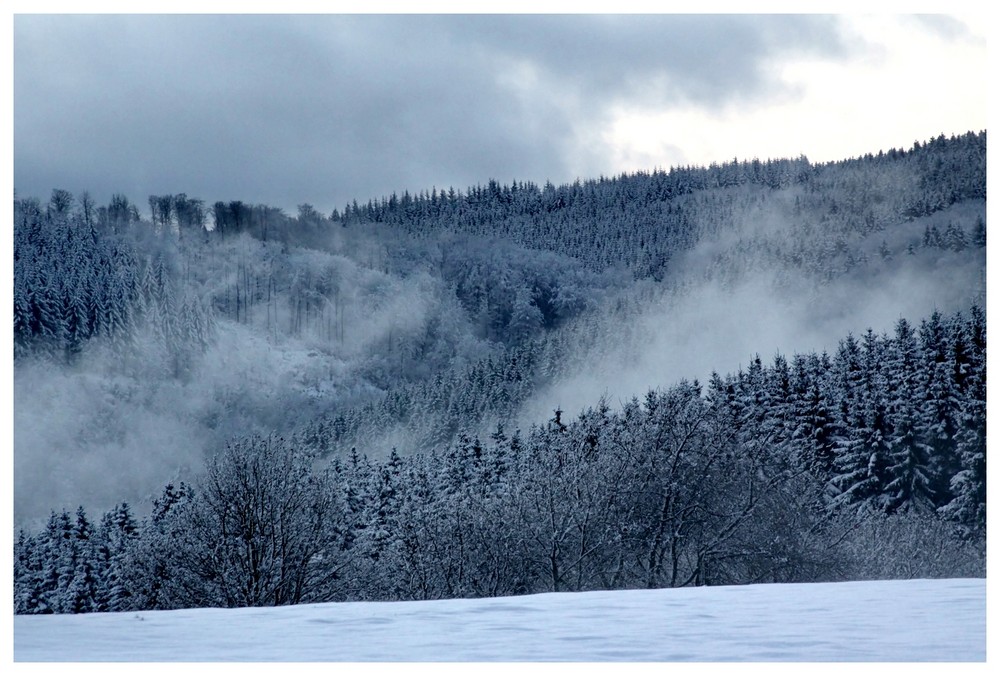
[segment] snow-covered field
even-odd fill
[[[211,609],[59,616],[15,616],[14,621],[14,660],[19,661],[502,661],[984,661],[986,657],[986,581],[981,578],[816,584],[798,584],[553,594],[494,599],[385,603],[322,604],[262,609]]]

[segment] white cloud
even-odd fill
[[[804,154],[814,161],[836,160],[892,147],[909,147],[913,142],[941,134],[954,134],[987,128],[987,63],[984,28],[970,23],[945,23],[942,30],[933,30],[913,17],[883,16],[853,16],[842,18],[844,35],[852,50],[846,59],[833,60],[806,56],[787,61],[775,61],[770,65],[787,88],[766,101],[736,102],[715,110],[693,105],[662,109],[636,109],[622,104],[615,109],[613,125],[603,135],[612,152],[614,172],[681,164],[705,164],[733,159],[792,157]]]

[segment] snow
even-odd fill
[[[769,585],[549,594],[491,599],[379,603],[331,603],[274,608],[206,609],[50,616],[14,617],[14,661],[195,661],[397,662],[518,661],[640,662],[645,661],[812,661],[986,661],[986,582],[984,578]]]

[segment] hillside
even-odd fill
[[[105,206],[56,190],[47,204],[28,198],[15,200],[15,341],[16,513],[37,520],[54,505],[146,503],[168,476],[184,471],[239,432],[301,434],[324,449],[358,449],[383,458],[395,444],[403,454],[450,441],[459,430],[485,433],[496,421],[541,422],[558,406],[574,414],[606,393],[623,399],[679,381],[734,371],[757,353],[833,350],[847,332],[891,331],[900,316],[916,323],[936,310],[949,314],[985,299],[985,133],[915,144],[914,148],[820,166],[797,160],[739,162],[540,188],[516,183],[377,200],[325,216],[304,204],[295,218],[269,207],[236,201],[209,204],[185,195],[151,196],[148,220],[124,195]],[[419,414],[428,431],[396,408],[431,397],[441,408]],[[40,417],[49,405],[65,415]],[[475,398],[472,411],[457,402]]]
[[[266,205],[150,195],[148,218],[124,195],[100,207],[88,196],[54,190],[48,202],[21,196],[14,203],[15,607],[19,614],[508,595],[554,591],[985,574],[985,132],[914,143],[912,148],[820,165],[801,159],[726,163],[540,187],[520,182],[388,197],[323,215],[305,203],[294,217]],[[262,504],[282,513],[278,522],[258,516]],[[248,508],[236,525],[230,506]]]

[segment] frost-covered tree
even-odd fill
[[[282,605],[299,602],[324,592],[315,588],[318,581],[329,582],[339,569],[338,550],[334,547],[343,517],[336,508],[331,487],[312,471],[313,458],[289,447],[280,437],[253,437],[233,442],[209,462],[207,471],[185,517],[178,536],[181,552],[176,565],[202,585],[209,601],[219,601],[228,607]]]
[[[974,306],[966,323],[953,322],[953,353],[956,360],[956,378],[960,384],[960,396],[961,404],[955,441],[958,469],[950,478],[951,501],[940,508],[942,513],[959,522],[967,534],[981,536],[986,532],[986,458],[987,452],[986,419],[986,317],[980,308]]]

